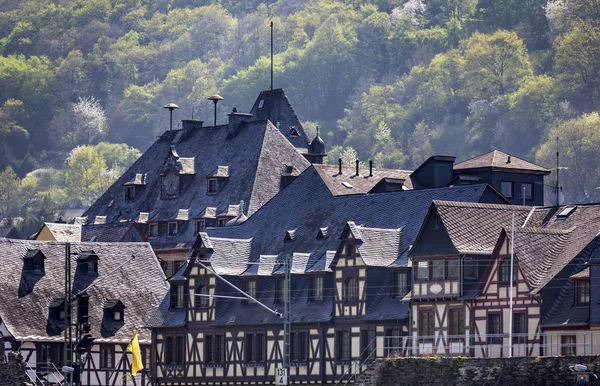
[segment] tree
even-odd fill
[[[54,140],[59,145],[67,149],[86,144],[92,144],[97,142],[104,137],[108,128],[106,113],[99,101],[93,97],[79,97],[77,103],[71,103],[66,110],[54,117],[51,125],[51,129],[54,134]]]
[[[87,206],[94,202],[110,185],[115,180],[117,176],[108,173],[105,160],[99,152],[91,146],[83,145],[72,150],[67,160],[66,183],[67,192],[72,202],[78,202],[83,205]]]
[[[557,77],[564,91],[575,103],[583,109],[593,109],[597,105],[600,94],[600,27],[589,23],[577,23],[569,32],[561,36],[555,41],[556,53],[556,69]]]
[[[600,156],[600,115],[596,112],[589,114],[585,114],[578,118],[572,119],[552,129],[548,139],[536,153],[537,162],[542,165],[554,165],[556,161],[557,141],[558,137],[558,151],[560,152],[561,184],[567,202],[576,203],[597,202],[600,198],[600,172],[597,161]]]
[[[465,95],[469,96],[471,100],[484,99],[489,100],[497,96],[510,93],[517,89],[523,78],[532,74],[531,66],[526,47],[515,33],[501,30],[489,35],[474,33],[468,40],[461,42],[461,50],[463,54],[462,79],[465,85],[464,89]]]
[[[18,189],[19,191],[20,179],[9,165],[0,175],[0,213],[5,216],[11,216],[15,214],[16,204],[18,200]]]

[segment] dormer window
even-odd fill
[[[149,237],[153,238],[158,237],[158,223],[150,223],[149,226]]]
[[[183,308],[185,305],[185,284],[177,284],[171,283],[170,306],[172,308]]]
[[[275,280],[275,295],[274,299],[275,303],[282,303],[284,300],[284,278],[282,277],[276,277]]]
[[[408,292],[408,276],[407,272],[394,272],[393,275],[392,297],[403,298]]]
[[[177,235],[178,227],[178,223],[176,222],[169,222],[168,225],[168,235],[169,237],[173,237]]]
[[[128,201],[134,201],[135,199],[135,186],[126,186],[125,189],[125,200]]]
[[[45,269],[44,262],[45,258],[44,254],[38,249],[32,250],[27,250],[26,254],[24,258],[24,271],[27,271],[31,273],[38,274],[45,274]]]
[[[324,297],[323,294],[323,277],[321,276],[315,276],[311,277],[311,293],[310,300],[314,302],[322,302]]]
[[[247,280],[245,283],[245,292],[250,296],[253,298],[256,298],[256,287],[257,283],[255,279],[250,279],[252,280]],[[250,304],[254,304],[255,302],[254,301],[250,299],[246,299],[245,303]]]
[[[50,315],[54,320],[63,321],[65,320],[64,298],[54,298],[50,304],[49,307],[50,311]]]
[[[207,180],[207,193],[209,194],[213,194],[217,193],[218,187],[218,182],[217,178],[211,178]]]
[[[119,300],[106,300],[104,307],[105,316],[109,319],[115,322],[124,322],[124,307],[123,303]]]
[[[577,296],[577,305],[589,305],[590,301],[590,285],[589,278],[584,279],[580,279],[575,281],[577,292],[576,290]]]
[[[218,225],[219,227],[223,227],[226,226],[229,220],[228,218],[222,218],[218,219]]]
[[[83,274],[94,275],[98,275],[98,263],[99,259],[97,255],[94,251],[82,251],[78,257],[78,267]]]
[[[201,219],[203,220],[196,220],[196,233],[203,232],[204,232],[206,228],[206,224],[205,220]]]

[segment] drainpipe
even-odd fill
[[[326,384],[326,366],[325,356],[326,334],[326,330],[324,325],[323,324],[319,324],[320,330],[321,349],[320,358],[320,370],[321,384],[324,385]]]

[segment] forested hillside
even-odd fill
[[[269,87],[269,22],[274,22],[274,87],[283,87],[310,131],[319,123],[333,163],[341,156],[348,160],[373,158],[379,167],[413,168],[431,154],[450,154],[462,159],[495,148],[554,167],[558,142],[562,160],[561,178],[568,201],[588,201],[600,199],[600,115],[600,0],[266,0],[0,0],[0,171],[9,166],[0,179],[0,193],[0,214],[31,217],[52,216],[53,210],[40,211],[40,202],[51,202],[59,208],[88,204],[111,181],[168,126],[168,115],[161,107],[170,101],[180,106],[176,119],[195,117],[211,122],[212,103],[205,98],[215,92],[226,98],[220,106],[221,121],[234,106],[247,112],[259,91]]]

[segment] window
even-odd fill
[[[337,360],[350,360],[350,336],[349,331],[338,331],[336,335],[336,356]]]
[[[199,285],[196,289],[196,294],[195,301],[196,309],[200,309],[204,308],[209,307],[210,303],[210,300],[208,286],[204,285]]]
[[[459,261],[457,260],[448,260],[446,261],[447,269],[447,279],[458,279],[459,273]]]
[[[218,219],[218,225],[219,227],[223,227],[226,226],[229,220],[228,218],[222,218]]]
[[[247,364],[253,362],[257,363],[264,362],[264,334],[245,334],[245,346],[244,350],[245,354],[245,360]]]
[[[165,344],[165,362],[166,364],[170,364],[174,363],[174,352],[173,347],[174,349],[173,342],[174,337],[166,337]]]
[[[361,360],[363,361],[370,360],[374,360],[376,355],[376,347],[375,330],[361,330]]]
[[[527,314],[523,312],[513,313],[513,343],[521,344],[525,344],[527,341]]]
[[[306,332],[298,332],[296,333],[291,333],[290,340],[290,357],[291,361],[307,361],[306,351],[307,353],[307,347]]]
[[[177,235],[178,227],[178,223],[176,222],[172,222],[168,223],[168,236],[175,236]]]
[[[177,336],[175,340],[175,360],[177,364],[182,364],[184,363],[185,355],[185,351],[184,340],[183,336]]]
[[[149,226],[149,237],[158,237],[158,223],[150,223]]]
[[[385,329],[384,336],[384,357],[395,357],[399,355],[400,351],[400,335],[399,330],[395,329]]]
[[[36,370],[39,372],[53,372],[55,367],[61,367],[63,364],[63,344],[49,343],[39,343],[36,348],[37,354]]]
[[[206,227],[206,225],[205,220],[197,220],[196,223],[196,233],[203,232],[205,231]]]
[[[98,260],[91,260],[86,263],[84,263],[88,274],[97,274],[98,272]]]
[[[276,303],[280,303],[284,302],[284,278],[282,277],[276,277],[275,280],[275,287],[274,300]]]
[[[502,344],[502,333],[501,314],[497,313],[489,313],[487,321],[487,330],[488,338],[487,340],[488,344]]]
[[[124,313],[122,308],[117,308],[113,310],[113,320],[116,321],[123,322],[124,320]]]
[[[394,272],[393,275],[394,282],[393,285],[393,297],[399,298],[403,298],[408,292],[408,274],[405,272]]]
[[[345,303],[349,303],[356,302],[357,300],[357,293],[358,291],[356,279],[354,277],[350,277],[345,280],[344,285],[344,290],[343,299]]]
[[[218,182],[217,179],[213,178],[212,179],[208,179],[207,184],[207,193],[212,194],[212,193],[216,193],[217,191]]]
[[[510,258],[506,258],[500,262],[499,277],[500,282],[505,283],[510,283],[510,279],[511,275],[510,276],[511,266],[511,260]],[[514,284],[516,281],[516,265],[513,264],[513,273],[512,278]]]
[[[513,182],[511,181],[502,181],[501,184],[501,194],[508,198],[512,198],[513,196]]]
[[[433,260],[430,262],[431,266],[431,279],[443,279],[444,277],[444,272],[445,264],[444,260]]]
[[[322,302],[323,300],[323,277],[321,276],[315,276],[311,277],[311,301],[318,302]]]
[[[114,368],[115,360],[115,349],[114,345],[101,345],[101,350],[100,367],[104,369],[112,369]]]
[[[574,335],[563,335],[565,336],[561,336],[561,355],[566,356],[573,356],[577,355],[576,352],[576,336]]]
[[[427,280],[429,276],[429,272],[428,263],[427,261],[419,261],[417,265],[417,279],[426,280]]]
[[[256,298],[256,280],[247,280],[245,283],[245,292],[253,298]],[[250,299],[246,299],[245,302],[249,304],[254,304],[254,301]]]
[[[465,331],[464,310],[462,309],[450,309],[450,335],[459,336],[464,335]]]
[[[574,283],[576,283],[577,291],[577,305],[589,305],[590,301],[590,282],[587,280],[578,280]]]
[[[222,363],[223,359],[222,352],[223,354],[222,344],[223,340],[221,335],[206,335],[205,338],[204,351],[205,349],[205,362],[210,363]]]
[[[355,245],[349,243],[345,245],[345,252],[346,256],[354,256],[355,254]]]
[[[38,256],[33,257],[31,260],[31,266],[34,273],[44,273],[44,259],[43,257],[38,255]]]
[[[435,329],[434,314],[433,310],[421,310],[420,312],[419,325],[420,323],[419,330],[420,331],[419,335],[424,336],[433,336]]]
[[[125,189],[125,200],[127,201],[131,201],[135,200],[135,186],[127,186]]]
[[[476,258],[470,257],[465,257],[463,260],[463,267],[464,277],[467,279],[476,279],[478,275],[477,274],[477,262]]]
[[[521,194],[527,199],[532,199],[533,197],[533,184],[531,183],[521,183]]]
[[[171,296],[170,300],[171,304],[171,308],[183,308],[185,304],[185,286],[182,284],[172,284],[171,287]]]

